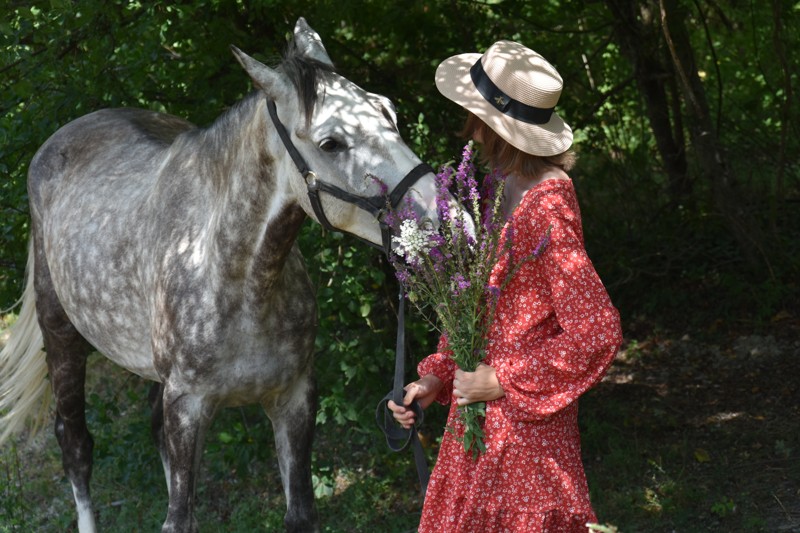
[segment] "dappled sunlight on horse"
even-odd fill
[[[99,110],[61,127],[40,149],[30,165],[28,187],[33,222],[23,307],[0,359],[0,411],[3,415],[1,443],[39,411],[50,378],[56,404],[55,430],[76,502],[80,531],[96,530],[90,492],[92,440],[86,424],[84,390],[87,354],[94,349],[126,369],[152,381],[153,431],[166,474],[170,501],[162,531],[194,531],[195,484],[205,433],[218,408],[259,402],[272,421],[287,506],[285,525],[289,531],[318,531],[310,467],[317,398],[312,363],[317,316],[314,291],[295,240],[306,217],[381,247],[387,242],[387,227],[381,221],[386,203],[406,199],[421,219],[437,223],[434,175],[401,140],[391,102],[337,75],[318,35],[300,18],[282,65],[273,70],[234,48],[234,53],[257,89],[204,129],[177,117],[136,109]]]

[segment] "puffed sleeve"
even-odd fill
[[[443,384],[442,388],[435,399],[436,402],[445,405],[450,403],[452,395],[454,375],[457,367],[451,356],[445,336],[441,336],[437,348],[437,352],[430,355],[423,359],[417,366],[417,372],[420,377],[430,374],[435,375]]]
[[[541,269],[540,297],[548,302],[551,309],[547,318],[553,325],[553,334],[541,336],[532,331],[522,332],[518,341],[508,346],[493,360],[497,378],[506,395],[501,403],[508,419],[520,421],[531,421],[543,419],[565,408],[600,380],[611,363],[622,341],[620,318],[584,249],[579,214],[565,201],[557,196],[542,209],[539,205],[539,215],[520,222],[519,235],[522,248],[531,249],[536,245],[525,241],[535,235],[542,235],[547,225],[551,226],[551,239],[544,251],[530,268]]]

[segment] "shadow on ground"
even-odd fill
[[[639,531],[658,532],[746,531],[800,532],[800,372],[797,365],[800,352],[800,322],[787,317],[775,325],[769,334],[713,334],[714,341],[698,341],[687,335],[682,338],[650,332],[642,335],[643,341],[628,340],[605,380],[587,395],[582,405],[581,420],[585,460],[594,504],[601,519],[615,525],[624,533]]]

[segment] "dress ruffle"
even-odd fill
[[[502,510],[496,513],[476,516],[474,521],[466,519],[462,528],[452,530],[445,528],[438,530],[442,533],[516,533],[520,532],[531,533],[588,533],[586,524],[595,521],[594,515],[581,514],[577,515],[571,515],[557,509],[533,513]]]

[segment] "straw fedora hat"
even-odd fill
[[[563,82],[555,68],[538,53],[516,42],[504,40],[494,43],[484,54],[474,53],[459,54],[443,61],[436,70],[435,81],[438,90],[446,97],[470,111],[483,121],[511,145],[529,154],[546,157],[563,153],[571,146],[573,138],[572,130],[554,111],[562,90]]]

